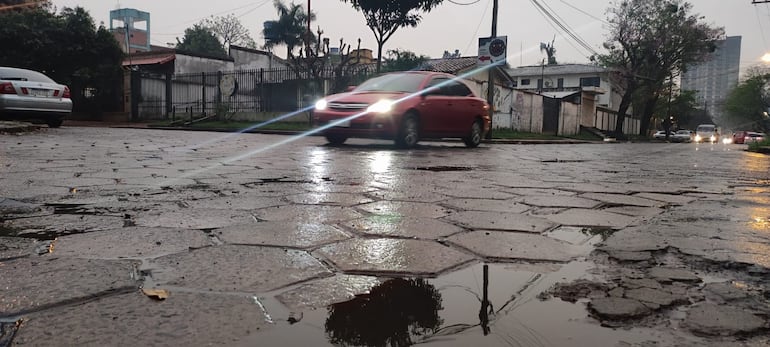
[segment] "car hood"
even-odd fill
[[[358,92],[355,91],[351,92],[336,94],[325,97],[326,102],[354,103],[371,104],[384,99],[394,100],[405,97],[408,93],[398,92],[376,92],[372,91]]]

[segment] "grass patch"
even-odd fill
[[[748,150],[751,151],[756,152],[760,152],[760,147],[766,147],[770,146],[770,139],[767,139],[761,142],[753,142],[748,144]]]

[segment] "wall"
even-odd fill
[[[579,134],[580,128],[579,120],[581,113],[581,105],[562,101],[561,106],[559,124],[559,128],[557,134],[561,136],[567,136]]]
[[[190,56],[182,54],[176,54],[174,73],[179,74],[205,72],[226,71],[230,71],[234,70],[234,61],[209,58]]]
[[[284,68],[287,66],[282,61],[270,53],[266,52],[233,46],[231,46],[229,50],[229,54],[234,60],[233,70],[254,70],[261,69]]]
[[[512,129],[518,131],[536,133],[541,133],[543,126],[543,96],[538,94],[522,91],[515,91],[513,98]]]
[[[617,113],[618,112],[603,108],[597,108],[595,116],[595,127],[601,130],[610,131],[614,131],[617,118]],[[639,134],[640,128],[640,120],[627,116],[624,121],[623,128],[623,133],[627,135],[635,135]]]

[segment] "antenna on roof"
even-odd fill
[[[115,9],[121,9],[121,5],[119,0],[115,2],[117,3],[116,4]]]

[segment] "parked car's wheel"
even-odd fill
[[[348,137],[341,135],[326,135],[325,137],[329,144],[334,145],[340,145],[344,143],[348,138]]]
[[[473,124],[470,130],[470,136],[463,138],[465,145],[470,148],[475,148],[481,143],[482,139],[482,128],[481,121],[476,120]]]
[[[407,148],[411,148],[415,146],[419,140],[419,121],[417,116],[412,113],[407,113],[403,118],[399,132],[396,137],[395,142],[398,147]]]
[[[46,119],[46,124],[51,128],[56,128],[60,127],[63,123],[63,119],[59,118],[52,118],[47,120]]]

